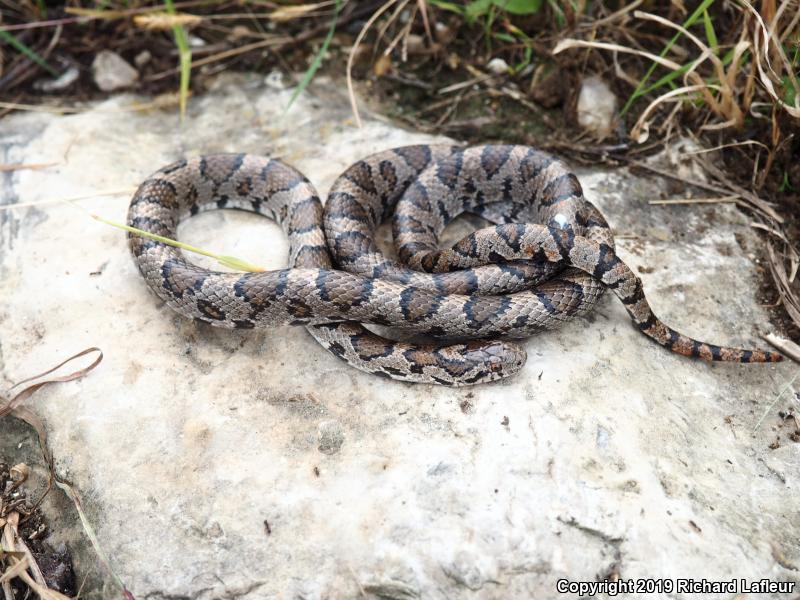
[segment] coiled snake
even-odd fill
[[[223,327],[244,328],[304,325],[325,348],[359,369],[400,380],[451,385],[466,385],[499,379],[519,371],[527,357],[522,347],[498,338],[523,337],[555,326],[591,310],[607,287],[619,297],[639,330],[673,352],[712,361],[771,362],[781,360],[779,353],[721,347],[696,341],[669,328],[654,315],[644,296],[640,279],[617,257],[610,228],[598,210],[584,198],[577,177],[552,156],[525,146],[489,145],[466,148],[421,145],[398,148],[375,154],[350,166],[334,183],[324,208],[314,188],[302,174],[277,159],[245,154],[210,155],[179,161],[156,172],[137,189],[129,208],[128,225],[174,240],[179,220],[208,209],[237,208],[265,215],[280,223],[290,241],[289,269],[254,273],[214,272],[191,264],[176,247],[132,234],[128,242],[139,269],[151,289],[178,313]],[[471,212],[497,224],[474,232],[449,249],[438,249],[438,237],[446,225],[463,212]],[[416,344],[388,340],[367,330],[361,323],[392,326],[433,336],[433,343]],[[373,238],[379,224],[390,217],[401,263],[385,258]]]

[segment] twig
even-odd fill
[[[431,91],[433,87],[430,83],[399,74],[389,73],[383,76],[385,79],[427,91]]]
[[[687,178],[672,172],[661,169],[640,161],[629,161],[628,164],[635,167],[647,170],[665,177],[679,181],[692,186],[704,189],[724,195],[730,195],[733,191],[738,196],[744,199],[751,200],[754,196],[742,188],[734,189]],[[783,219],[769,206],[765,206],[768,215],[779,223],[783,223]],[[756,198],[760,203],[764,204],[764,202]]]
[[[738,196],[734,195],[729,195],[729,196],[705,198],[685,198],[677,199],[653,200],[648,202],[649,205],[678,205],[701,204],[732,203],[738,203]]]
[[[616,20],[637,8],[642,4],[643,0],[635,0],[633,3],[603,18],[584,24],[579,25],[577,29],[584,29],[589,28],[595,30],[600,25],[604,25],[608,23],[611,23]]]
[[[42,163],[20,164],[0,164],[0,172],[6,172],[22,170],[39,170],[48,168],[60,164],[57,162],[52,162],[50,163]]]
[[[281,36],[275,36],[270,39],[231,49],[205,58],[197,61],[193,61],[191,67],[194,68],[235,56],[257,49],[271,46],[274,52],[305,42],[327,32],[330,24],[324,24],[304,31],[293,37]],[[360,5],[350,10],[338,19],[338,26],[340,27],[370,12],[374,4],[370,3]],[[148,81],[154,81],[179,72],[178,67],[144,78]],[[346,6],[354,6],[353,2]]]
[[[751,192],[731,182],[721,170],[704,157],[695,157],[695,159],[705,170],[726,187],[728,191],[738,195],[749,203],[755,209],[774,221],[779,224],[783,224],[784,220],[772,207],[769,203],[763,200]]]
[[[468,80],[450,85],[440,89],[435,93],[441,95],[460,90],[467,87],[480,83],[484,83],[498,76],[490,74],[482,74]]]
[[[762,334],[762,338],[776,348],[783,354],[792,358],[795,362],[800,362],[800,346],[792,341],[772,333],[767,334]]]
[[[793,292],[791,286],[791,282],[796,274],[798,262],[796,254],[791,256],[792,264],[792,271],[791,275],[787,274],[784,262],[778,255],[772,243],[768,243],[767,246],[769,261],[770,271],[780,298],[781,303],[796,326],[800,328],[800,303],[797,297]]]
[[[223,51],[201,59],[190,62],[190,69],[195,69],[201,66],[235,56],[258,49],[273,46],[282,47],[293,40],[284,36],[277,36],[268,39]],[[156,81],[180,72],[180,67],[175,67],[152,75],[145,78],[148,81]]]
[[[434,127],[439,127],[443,125],[453,114],[457,109],[464,97],[467,93],[467,90],[463,90],[462,92],[457,95],[450,104],[436,120],[434,123]]]
[[[94,112],[106,114],[147,111],[172,105],[178,103],[177,95],[173,95],[166,94],[156,97],[153,101],[145,103],[136,103],[123,107],[108,109],[98,109]],[[0,109],[19,110],[38,112],[47,112],[57,114],[81,114],[87,112],[89,109],[61,106],[24,104],[22,103],[6,102],[0,101]]]
[[[553,121],[540,107],[526,99],[520,91],[509,86],[502,86],[499,92],[490,88],[488,91],[490,95],[501,94],[506,96],[517,102],[529,110],[535,113],[539,119],[554,131],[558,129],[557,125]]]
[[[482,93],[482,90],[470,90],[465,95],[454,98],[450,97],[443,100],[429,104],[422,108],[416,111],[408,113],[406,117],[414,117],[423,115],[436,110],[450,105],[460,99],[461,100],[469,99]]]

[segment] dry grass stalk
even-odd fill
[[[316,3],[282,6],[277,8],[268,15],[270,19],[277,22],[284,22],[303,17],[321,8],[333,5],[333,2],[322,2]]]
[[[346,68],[346,79],[349,98],[354,117],[357,127],[361,128],[362,125],[355,95],[352,77],[352,69],[357,50],[369,30],[381,16],[400,0],[387,0],[370,18],[361,29],[349,53]],[[401,0],[406,4],[409,0]]]
[[[189,27],[197,25],[203,21],[203,17],[186,13],[178,13],[174,14],[164,13],[150,13],[141,15],[134,16],[133,21],[135,25],[143,29],[168,31],[177,26]]]
[[[736,100],[736,76],[740,67],[740,60],[745,51],[749,49],[750,45],[748,41],[740,41],[734,48],[733,59],[727,71],[722,61],[711,48],[685,28],[657,15],[639,11],[635,11],[634,16],[641,19],[653,21],[680,32],[701,50],[701,55],[694,61],[684,76],[684,80],[690,79],[695,85],[706,86],[701,91],[704,99],[709,105],[713,112],[723,118],[737,128],[743,124],[745,110],[740,107]],[[709,85],[696,73],[696,69],[707,59],[712,63],[716,77],[720,83],[718,87]],[[719,91],[721,99],[717,100],[709,90],[715,88]]]
[[[594,48],[638,55],[653,61],[671,70],[679,70],[681,65],[671,60],[659,56],[643,50],[639,50],[635,49],[615,43],[599,42],[595,42],[569,38],[565,38],[556,45],[551,52],[555,55],[565,50],[578,47],[589,48]]]
[[[11,590],[6,584],[13,578],[19,578],[44,600],[71,600],[66,596],[48,587],[43,575],[31,552],[18,533],[19,517],[19,512],[12,510],[4,517],[5,523],[2,534],[2,544],[3,554],[10,566],[0,579],[4,586],[3,591],[6,596],[14,598],[13,593],[9,596]]]
[[[51,163],[43,163],[21,164],[0,164],[0,172],[7,172],[23,170],[40,170],[48,168],[60,164],[60,163],[53,162]]]
[[[686,95],[692,92],[701,91],[708,91],[709,88],[719,90],[719,86],[702,83],[678,88],[662,95],[651,102],[641,114],[631,131],[630,137],[640,144],[645,142],[649,137],[650,123],[649,118],[652,112],[661,104],[669,100],[682,102],[686,99]],[[733,123],[730,121],[726,121],[726,125]],[[671,119],[666,120],[671,122]]]
[[[783,108],[793,117],[800,117],[800,92],[795,95],[794,106],[790,106],[781,100],[775,88],[781,81],[780,74],[773,69],[769,56],[774,56],[781,73],[786,73],[789,83],[798,91],[797,79],[783,49],[781,41],[793,33],[800,19],[800,7],[795,7],[792,19],[782,30],[779,25],[783,14],[790,14],[789,8],[797,0],[784,0],[775,11],[768,11],[771,15],[769,28],[762,17],[747,1],[743,0],[743,6],[751,13],[756,24],[752,31],[743,27],[739,40],[733,47],[727,67],[714,48],[710,47],[686,28],[660,16],[636,10],[632,15],[638,19],[654,22],[678,32],[700,49],[700,54],[685,66],[674,61],[642,50],[616,43],[567,39],[560,41],[552,51],[554,55],[570,48],[581,47],[612,51],[617,75],[632,84],[637,85],[636,80],[625,73],[617,61],[617,53],[628,53],[644,57],[674,72],[683,71],[684,86],[661,95],[652,101],[640,115],[631,132],[631,137],[642,144],[648,137],[650,125],[655,109],[665,102],[682,102],[699,95],[718,121],[702,125],[700,129],[711,130],[743,127],[745,115],[751,110],[755,94],[756,71],[760,82],[774,104]],[[712,77],[702,78],[698,71],[704,63],[710,63]],[[753,54],[756,68],[745,69],[748,52]],[[666,121],[670,122],[677,112],[673,111]],[[672,46],[673,53],[678,53],[678,46]],[[746,79],[741,82],[742,74]]]
[[[771,274],[780,298],[781,303],[795,324],[800,328],[800,301],[792,289],[792,284],[795,279],[798,267],[798,258],[796,253],[788,245],[789,256],[787,257],[776,249],[774,243],[768,243],[767,247]],[[788,259],[789,265],[789,269],[787,272],[786,263]]]
[[[109,558],[103,550],[92,527],[85,514],[79,495],[73,487],[59,478],[55,472],[54,460],[47,443],[47,433],[42,420],[22,404],[40,389],[51,384],[76,380],[82,377],[99,365],[103,358],[103,353],[99,348],[93,347],[84,350],[68,358],[52,368],[15,384],[10,390],[26,385],[9,400],[0,404],[0,418],[10,414],[24,421],[36,430],[44,460],[49,470],[48,492],[53,483],[63,490],[69,499],[73,502],[86,534],[96,552],[100,562],[120,587],[126,600],[135,600],[133,596],[112,568]],[[13,512],[5,518],[1,540],[3,549],[13,550],[12,561],[28,560],[28,569],[35,561],[17,532],[18,517]],[[27,569],[18,573],[18,577],[32,590],[44,600],[70,600],[65,596],[42,585],[43,578],[37,568],[30,575]],[[66,375],[50,376],[74,360],[95,353],[96,357],[90,364]],[[3,591],[10,599],[10,588],[3,587]]]
[[[700,204],[734,203],[739,202],[739,197],[735,195],[730,195],[726,196],[718,197],[694,198],[666,199],[664,200],[652,200],[647,203],[650,205],[677,205]]]
[[[783,354],[790,357],[796,362],[800,362],[800,346],[792,341],[772,333],[761,335],[761,337],[777,349]]]
[[[777,23],[779,18],[792,2],[792,0],[784,0],[776,13],[769,29],[759,13],[747,0],[740,0],[755,19],[756,24],[753,35],[754,56],[759,75],[760,82],[774,103],[784,109],[794,118],[800,118],[800,90],[793,66],[786,56],[784,51],[781,37],[776,34]],[[779,62],[779,67],[787,76],[795,91],[794,106],[787,105],[776,92],[774,82],[780,84],[782,78],[773,68],[770,58],[770,54],[774,54]],[[790,35],[797,23],[798,17],[796,13],[791,22],[782,35],[786,36]]]

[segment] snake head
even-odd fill
[[[497,340],[487,341],[478,340],[467,343],[464,354],[465,360],[475,364],[475,372],[480,375],[476,383],[491,381],[511,376],[521,369],[527,358],[526,350],[515,344]]]

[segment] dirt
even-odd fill
[[[20,469],[12,467],[5,459],[0,458],[0,509],[0,523],[15,512],[19,514],[18,534],[30,550],[49,588],[73,597],[77,592],[76,581],[69,549],[63,543],[55,548],[48,543],[49,529],[48,524],[38,505],[38,498],[33,499],[26,481],[19,481],[18,477],[12,476],[12,471]],[[16,598],[26,598],[31,592],[27,585],[18,578],[12,580],[12,589]]]

